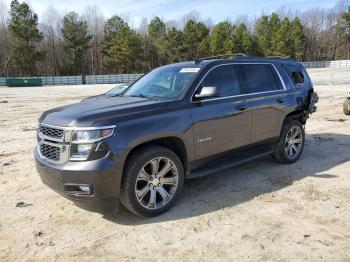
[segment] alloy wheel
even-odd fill
[[[302,130],[297,126],[293,126],[288,132],[285,141],[285,153],[287,157],[287,158],[291,160],[296,158],[298,156],[302,149],[303,145],[303,137]]]
[[[161,208],[165,206],[172,199],[176,192],[178,186],[179,180],[178,170],[174,162],[169,159],[165,157],[158,157],[151,160],[144,165],[140,171],[137,177],[135,185],[135,189],[136,197],[138,201],[144,208],[153,210]]]

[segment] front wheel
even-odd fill
[[[289,120],[283,125],[281,134],[278,142],[275,146],[273,154],[273,158],[279,163],[290,164],[296,162],[300,157],[304,147],[305,139],[305,133],[304,129],[302,125],[299,121],[293,120]]]
[[[125,172],[123,176],[121,194],[121,202],[127,209],[136,214],[142,216],[151,217],[159,215],[168,210],[178,197],[182,189],[184,182],[184,171],[182,163],[178,156],[172,151],[166,148],[158,146],[151,146],[135,151],[128,161]]]

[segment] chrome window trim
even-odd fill
[[[244,64],[253,65],[271,65],[278,76],[280,81],[281,81],[283,89],[279,90],[266,91],[253,93],[236,95],[222,97],[206,99],[200,101],[201,103],[203,102],[219,100],[231,98],[248,96],[252,95],[265,94],[277,92],[286,91],[287,89],[286,85],[281,76],[275,65],[272,63],[268,63],[264,62],[260,63],[246,62],[241,62],[237,63],[228,63],[217,65],[212,68],[204,75],[199,83],[196,87],[194,91],[191,96],[191,103],[197,103],[197,102],[193,100],[195,94],[202,83],[209,73],[216,68],[221,66],[236,65],[246,65]]]

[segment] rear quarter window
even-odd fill
[[[304,86],[308,80],[307,75],[305,71],[301,66],[295,65],[288,65],[284,64],[282,66],[287,73],[290,79],[295,87],[304,87]]]

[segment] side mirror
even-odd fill
[[[196,99],[194,100],[202,100],[208,98],[216,97],[219,96],[218,88],[214,86],[204,86],[199,93],[195,94],[194,98]]]

